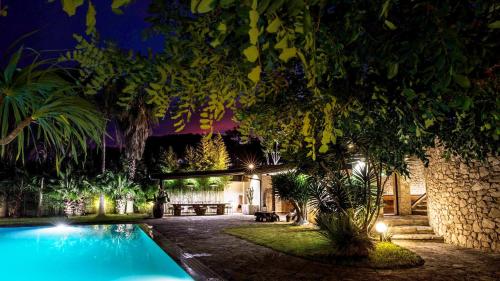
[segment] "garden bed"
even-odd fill
[[[406,268],[423,265],[424,261],[420,256],[407,249],[389,242],[382,242],[376,243],[375,248],[367,258],[358,259],[337,257],[333,251],[330,242],[324,237],[319,232],[316,228],[308,227],[293,226],[289,224],[273,224],[271,225],[237,227],[224,229],[224,232],[257,244],[288,254],[325,263],[330,263],[362,267],[367,267],[383,269]]]

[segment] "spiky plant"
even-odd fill
[[[366,257],[375,246],[360,224],[356,215],[355,211],[352,209],[346,212],[324,214],[320,214],[317,218],[316,221],[321,230],[321,232],[330,242],[333,248],[335,255],[343,257]]]
[[[76,158],[78,149],[86,151],[89,139],[99,144],[104,127],[104,120],[101,115],[92,104],[75,94],[75,86],[61,76],[61,69],[53,65],[51,61],[41,60],[36,55],[31,63],[23,67],[18,64],[23,53],[23,48],[20,48],[12,57],[5,68],[0,73],[0,153],[4,155],[6,146],[14,141],[17,141],[17,158],[22,157],[26,146],[35,140],[42,141],[45,146],[55,151],[58,163],[62,156],[70,154]]]

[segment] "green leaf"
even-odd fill
[[[495,22],[488,24],[488,28],[493,29],[500,29],[500,21],[495,21]]]
[[[277,44],[275,44],[274,48],[277,49],[284,49],[288,47],[286,46],[288,46],[286,37],[284,37],[284,38],[280,40]]]
[[[216,1],[214,0],[201,0],[197,7],[197,12],[200,13],[207,13],[214,9]]]
[[[191,11],[194,15],[196,13],[197,9],[196,9],[200,2],[200,0],[191,0],[190,7],[191,5]]]
[[[327,144],[322,144],[319,149],[318,151],[321,153],[325,153],[327,152],[329,148]]]
[[[281,25],[281,21],[279,17],[277,17],[270,23],[269,23],[266,29],[267,32],[270,33],[276,33]]]
[[[95,31],[96,19],[96,11],[91,1],[89,1],[88,12],[87,10],[86,21],[86,34],[88,34],[88,35],[94,32]]]
[[[249,13],[249,17],[250,21],[249,26],[252,27],[257,27],[257,25],[259,18],[259,13],[255,10],[250,10]]]
[[[243,53],[249,62],[254,62],[257,60],[259,53],[257,47],[252,45],[244,50]]]
[[[395,77],[398,73],[398,63],[390,63],[388,67],[388,73],[387,75],[388,79],[391,79]]]
[[[4,76],[5,82],[10,82],[16,69],[17,68],[20,57],[23,51],[23,50],[22,46],[11,58],[7,66],[4,71]]]
[[[295,47],[291,48],[285,48],[282,52],[279,57],[280,60],[287,62],[290,58],[295,57],[296,57],[297,52]]]
[[[453,74],[453,80],[459,85],[463,88],[470,88],[471,84],[470,85],[470,81],[466,76],[459,74]]]
[[[76,11],[77,8],[83,4],[84,0],[61,0],[62,2],[63,10],[70,16],[71,16],[75,15]]]
[[[259,66],[254,67],[248,75],[248,78],[256,84],[260,81],[261,69],[262,68],[258,65]]]
[[[219,23],[218,27],[217,25],[217,30],[222,33],[223,33],[223,34],[227,32],[227,27],[225,23]]]
[[[390,21],[389,20],[385,20],[384,23],[390,30],[396,30],[397,28],[397,26]]]
[[[434,119],[425,119],[424,123],[425,123],[424,125],[426,129],[430,127],[434,124]]]
[[[258,28],[256,27],[252,27],[248,32],[249,37],[251,45],[256,45],[257,43],[259,32]]]
[[[113,0],[112,5],[112,9],[119,9],[124,6],[130,3],[131,0]]]

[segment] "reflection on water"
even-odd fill
[[[112,225],[75,226],[29,227],[0,229],[0,280],[75,280],[192,280],[189,276],[144,233],[137,226],[128,224]],[[25,270],[26,266],[30,270]]]

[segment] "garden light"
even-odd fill
[[[380,235],[380,241],[384,241],[384,237],[386,234],[388,230],[388,226],[384,223],[383,222],[380,222],[376,223],[375,227],[376,233],[377,231]]]

